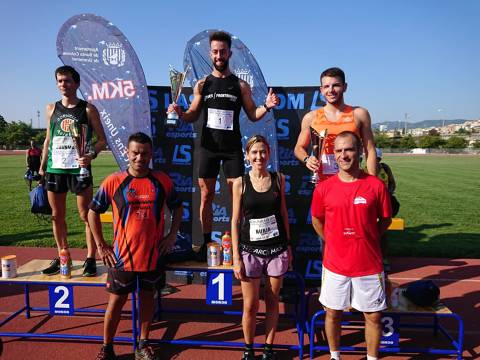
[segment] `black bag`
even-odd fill
[[[439,288],[430,280],[420,280],[412,282],[408,285],[404,293],[404,294],[410,301],[416,305],[424,307],[432,306],[438,301],[440,292]]]
[[[31,211],[34,214],[52,215],[52,210],[49,204],[47,195],[47,191],[45,187],[41,185],[38,185],[30,192],[29,197],[30,195]]]
[[[390,195],[392,211],[392,217],[394,217],[398,214],[400,206],[400,204],[396,197],[392,194],[393,195]]]

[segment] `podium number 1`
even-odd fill
[[[224,291],[225,285],[225,274],[223,273],[219,273],[216,277],[212,279],[212,285],[214,285],[218,284],[218,300],[224,300],[225,298],[224,293],[225,295],[225,289]]]
[[[207,271],[206,301],[208,305],[232,305],[232,272]]]

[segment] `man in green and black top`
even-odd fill
[[[77,204],[80,217],[85,224],[87,249],[87,258],[84,264],[83,276],[96,276],[95,254],[96,250],[95,243],[87,221],[88,207],[92,199],[92,183],[91,162],[105,146],[105,137],[97,109],[92,105],[78,98],[77,93],[80,83],[80,75],[72,66],[63,66],[56,69],[55,73],[56,83],[63,99],[53,104],[48,104],[46,108],[47,131],[43,149],[42,161],[39,173],[43,176],[48,192],[48,199],[52,209],[52,218],[53,232],[59,252],[68,248],[67,235],[67,227],[65,219],[66,211],[66,196],[68,191],[76,194]],[[71,124],[81,129],[82,124],[86,126],[86,140],[88,152],[83,157],[78,157],[70,131]],[[60,262],[58,257],[53,260],[48,268],[42,270],[42,274],[51,275],[60,273]],[[86,177],[79,176],[81,167],[88,169],[90,175]],[[96,134],[97,141],[95,145],[91,145],[92,131]]]
[[[232,73],[229,67],[229,60],[232,54],[231,47],[232,38],[227,32],[217,31],[210,34],[210,56],[213,67],[212,73],[206,77],[198,81],[194,88],[194,98],[188,110],[184,112],[178,104],[170,104],[168,112],[175,111],[185,122],[193,122],[197,120],[203,110],[203,119],[199,165],[199,185],[201,192],[200,217],[204,239],[200,254],[201,260],[206,260],[206,243],[211,242],[212,222],[212,205],[215,192],[215,184],[221,165],[228,184],[231,189],[234,180],[244,174],[244,159],[242,148],[239,117],[242,106],[250,121],[257,121],[264,117],[266,113],[279,104],[279,98],[270,90],[266,98],[265,103],[257,107],[252,97],[252,92],[248,83],[240,79]]]

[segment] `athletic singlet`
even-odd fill
[[[225,78],[218,78],[210,74],[206,78],[202,90],[203,106],[203,117],[204,119],[202,129],[201,146],[211,151],[230,152],[241,149],[241,139],[239,117],[242,105],[241,91],[238,77],[232,74]]]
[[[164,235],[164,206],[167,205],[171,209],[178,208],[181,204],[172,181],[165,173],[157,171],[151,171],[147,176],[139,178],[131,176],[127,171],[113,173],[104,180],[90,205],[90,209],[98,213],[103,213],[112,205],[114,233],[113,245],[115,256],[117,260],[116,268],[128,271],[150,271],[155,270],[159,254],[158,249]]]
[[[350,106],[346,106],[343,112],[340,113],[340,117],[338,121],[329,121],[326,117],[323,107],[316,110],[315,117],[312,122],[311,127],[319,133],[326,129],[327,129],[328,133],[323,145],[320,169],[319,171],[320,179],[323,180],[338,172],[338,166],[335,161],[334,156],[334,143],[336,135],[344,131],[351,131],[355,133],[360,137],[360,133],[355,123],[354,116],[354,108]]]
[[[271,184],[270,189],[265,192],[257,192],[252,185],[249,174],[245,174],[242,178],[242,187],[244,187],[241,199],[243,216],[242,217],[240,240],[240,249],[262,257],[266,257],[275,255],[285,250],[287,245],[287,240],[284,222],[281,213],[281,196],[280,179],[278,173],[270,173],[271,179]]]
[[[81,125],[86,125],[87,132],[86,141],[89,147],[91,142],[92,132],[91,126],[89,126],[86,110],[87,102],[80,100],[78,104],[72,108],[67,108],[59,101],[55,103],[55,108],[50,120],[50,140],[48,152],[47,172],[59,174],[79,174],[80,169],[77,159],[77,153],[71,136],[69,127],[74,121],[79,129]]]

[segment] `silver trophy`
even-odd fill
[[[312,150],[312,154],[317,160],[321,161],[321,157],[323,148],[323,144],[328,132],[326,128],[318,133],[314,128],[310,127],[311,142]],[[320,179],[318,171],[315,171],[312,175],[310,181],[311,183],[316,184],[318,183]]]
[[[169,71],[169,75],[171,86],[171,94],[173,103],[177,103],[180,96],[183,85],[186,78],[186,75],[189,69],[188,66],[184,72],[177,71],[172,65],[169,65],[170,69]],[[165,121],[165,125],[170,126],[176,126],[179,116],[175,111],[168,113]]]
[[[71,135],[77,154],[79,158],[84,156],[87,152],[87,143],[86,139],[87,137],[88,127],[85,123],[78,126],[73,121],[69,126],[70,135]],[[79,177],[83,179],[89,177],[90,173],[87,168],[81,167],[80,170]]]

